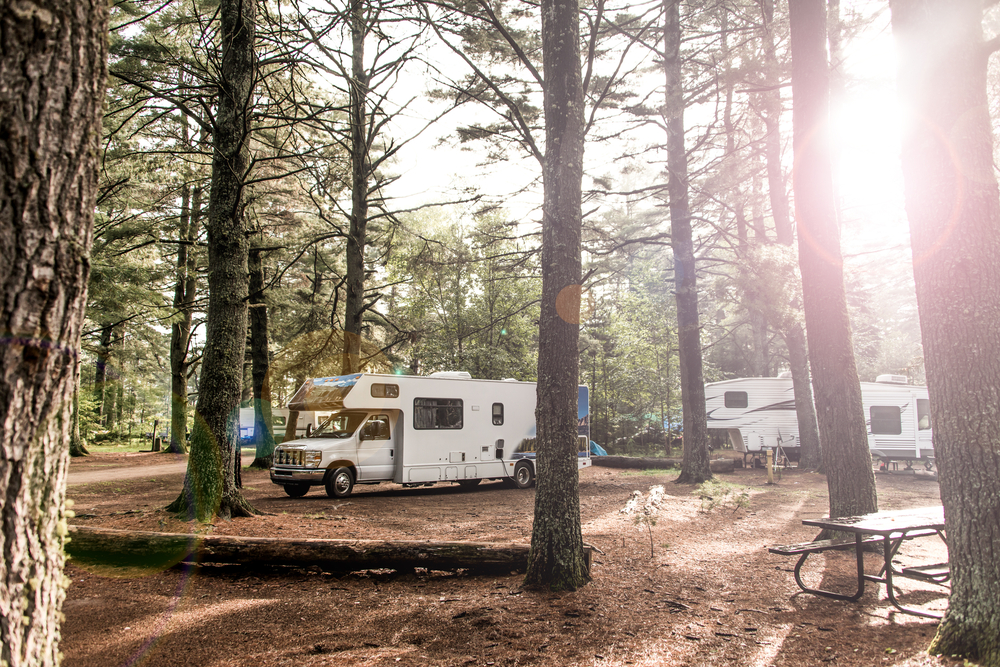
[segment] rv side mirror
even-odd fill
[[[376,423],[370,422],[364,425],[359,434],[359,440],[361,441],[374,439],[375,435],[373,429]]]

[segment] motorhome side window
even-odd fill
[[[901,409],[897,406],[871,406],[870,413],[871,430],[872,434],[894,435],[898,435],[902,433],[901,422]]]
[[[399,394],[399,386],[395,384],[372,383],[371,388],[371,396],[378,398],[398,398]]]
[[[499,426],[504,424],[504,407],[503,403],[493,403],[492,408],[492,421],[493,425]]]
[[[414,428],[419,430],[438,429],[463,429],[463,399],[422,398],[414,398],[413,418]]]
[[[931,427],[931,419],[928,399],[917,399],[918,430],[929,430]]]
[[[730,392],[725,392],[724,399],[726,408],[748,408],[748,396],[747,392],[740,392],[732,391]]]

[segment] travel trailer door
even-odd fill
[[[374,413],[369,415],[365,423],[358,431],[358,481],[392,480],[394,472],[394,458],[398,437],[396,433],[395,420],[390,413]]]

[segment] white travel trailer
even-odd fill
[[[289,401],[289,410],[331,411],[330,417],[307,437],[277,446],[269,477],[292,497],[304,496],[312,486],[323,486],[330,497],[348,497],[355,484],[375,484],[389,481],[408,486],[428,486],[445,481],[473,487],[483,479],[505,479],[520,489],[532,486],[535,474],[535,383],[513,381],[475,380],[465,372],[412,376],[358,374],[308,380]],[[589,395],[586,387],[580,386],[578,404],[579,468],[589,466]]]
[[[790,377],[759,377],[736,379],[706,384],[706,407],[709,429],[725,430],[733,448],[758,462],[766,450],[771,449],[791,460],[799,460],[800,445],[792,382]],[[906,376],[882,375],[874,382],[861,382],[863,403],[868,431],[868,443],[873,458],[880,459],[884,471],[892,461],[922,461],[927,469],[932,469],[934,456],[927,387],[908,385]]]
[[[306,437],[330,416],[330,411],[304,411],[299,413],[296,425],[296,437]],[[255,432],[254,408],[240,408],[240,442],[245,446],[253,443]],[[275,442],[280,442],[284,439],[289,413],[288,408],[272,408],[272,431]]]

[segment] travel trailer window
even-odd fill
[[[732,391],[730,392],[725,392],[724,399],[726,408],[748,408],[748,396],[747,392],[740,392]]]
[[[492,421],[493,425],[499,426],[504,424],[504,407],[502,403],[493,403],[492,410]]]
[[[378,398],[398,398],[399,394],[399,385],[394,384],[375,383],[371,385],[371,396]]]
[[[389,419],[387,415],[379,415],[370,417],[363,428],[367,432],[366,439],[375,440],[390,440]]]
[[[414,398],[413,420],[414,428],[419,430],[438,429],[463,429],[463,399],[424,398]]]
[[[277,426],[284,426],[286,422],[286,418],[283,416],[274,415],[272,418],[272,423]]]
[[[365,412],[339,412],[332,415],[307,437],[313,438],[324,437],[345,438],[349,437],[354,433],[364,420],[367,415]]]
[[[871,406],[870,411],[871,430],[872,434],[895,435],[901,434],[901,412],[899,406]]]
[[[918,430],[929,430],[931,427],[931,419],[928,399],[917,399]]]

